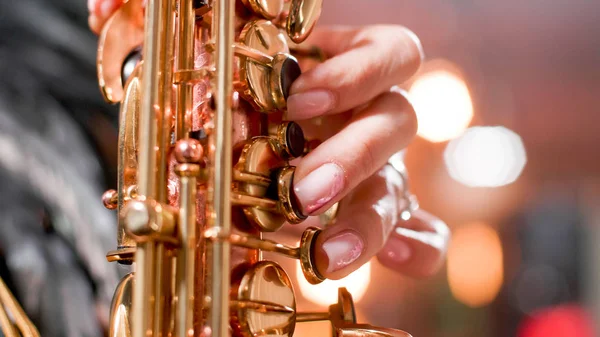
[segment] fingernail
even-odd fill
[[[346,267],[358,259],[361,255],[364,249],[364,244],[362,239],[355,233],[350,231],[342,232],[326,240],[322,246],[323,250],[327,256],[328,260],[327,272],[329,273],[337,271]]]
[[[294,187],[294,191],[297,198],[305,215],[310,215],[325,205],[338,195],[342,190],[344,186],[344,171],[337,164],[329,163],[321,166],[299,181]]]
[[[332,109],[335,103],[335,97],[330,91],[322,90],[315,90],[289,96],[287,100],[287,108],[286,119],[306,119],[321,115]]]
[[[91,15],[94,11],[95,13],[96,1],[96,0],[88,0],[87,2],[88,10],[90,13]]]
[[[400,239],[398,239],[391,237],[386,244],[383,254],[393,263],[399,264],[404,263],[409,260],[412,254],[410,246],[404,241]]]
[[[112,12],[113,4],[112,0],[106,0],[104,1],[103,1],[100,7],[100,13],[103,18],[107,18]]]

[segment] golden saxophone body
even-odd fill
[[[108,261],[134,265],[133,271],[122,279],[115,292],[111,310],[110,337],[292,336],[297,323],[318,320],[331,320],[333,336],[409,336],[402,331],[378,328],[357,323],[351,295],[344,289],[339,289],[339,300],[325,313],[297,313],[294,288],[286,271],[276,263],[262,258],[263,251],[279,253],[299,260],[306,279],[314,285],[324,280],[314,266],[312,246],[320,232],[318,228],[307,228],[302,236],[298,248],[263,239],[261,233],[279,231],[286,223],[296,224],[306,220],[294,197],[292,184],[294,169],[288,162],[309,150],[299,124],[277,120],[278,113],[285,111],[290,86],[301,72],[297,57],[321,57],[320,52],[301,45],[311,32],[320,15],[322,0],[128,0],[109,20],[100,35],[98,53],[98,78],[103,95],[109,103],[120,104],[118,189],[105,192],[103,200],[106,207],[118,211],[117,249],[106,254]],[[30,325],[21,318],[15,326],[4,313],[0,318],[4,331],[18,327],[25,336]],[[4,305],[14,316],[17,309]]]

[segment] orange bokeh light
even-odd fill
[[[481,223],[476,223],[459,227],[454,234],[448,252],[448,280],[453,296],[461,302],[471,307],[479,307],[491,303],[497,295],[503,282],[503,255],[501,241],[496,231],[488,225]]]
[[[474,110],[470,92],[466,82],[455,72],[450,70],[451,66],[440,62],[436,67],[418,76],[409,89],[410,97],[416,113],[419,124],[418,135],[432,142],[441,142],[450,140],[460,135],[470,124],[474,114]]]

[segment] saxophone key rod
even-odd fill
[[[232,112],[234,59],[232,45],[234,41],[235,2],[230,0],[213,0],[212,36],[217,45],[214,56],[217,73],[212,85],[215,99],[214,126],[214,132],[209,138],[209,160],[212,164],[212,170],[208,184],[209,204],[208,225],[229,232],[231,227],[231,204],[230,199],[232,175]],[[230,246],[227,241],[213,242],[210,249],[210,256],[208,269],[211,276],[208,294],[211,300],[208,322],[212,337],[225,337],[229,335],[230,312],[229,303],[230,266],[231,256]]]
[[[309,227],[304,232],[301,239],[299,247],[292,247],[269,240],[255,237],[230,233],[218,228],[210,228],[204,232],[204,238],[212,242],[227,242],[233,245],[250,249],[256,249],[280,254],[300,260],[301,268],[307,281],[312,284],[318,284],[324,281],[325,277],[320,274],[316,268],[314,260],[314,244],[321,230],[314,227]]]

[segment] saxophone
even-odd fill
[[[102,198],[104,205],[118,213],[117,248],[107,254],[107,261],[133,266],[133,271],[125,276],[116,288],[111,309],[109,337],[292,336],[297,323],[329,319],[334,336],[411,336],[404,332],[357,323],[352,295],[345,289],[339,288],[338,302],[331,305],[328,312],[297,312],[295,294],[290,277],[281,266],[262,257],[262,252],[273,252],[299,260],[305,278],[313,285],[325,281],[314,265],[313,246],[320,232],[320,228],[310,227],[303,232],[298,248],[263,239],[262,233],[279,231],[285,224],[297,224],[305,220],[293,193],[294,167],[289,164],[292,159],[303,156],[311,147],[298,123],[282,121],[275,116],[286,110],[286,100],[292,83],[301,73],[300,58],[324,59],[320,51],[303,45],[319,18],[323,0],[127,0],[105,25],[99,39],[97,66],[99,83],[103,96],[109,103],[120,104],[118,188],[105,193]],[[4,283],[0,283],[0,320],[0,324],[7,337],[22,335],[35,337],[39,334],[7,291]]]

